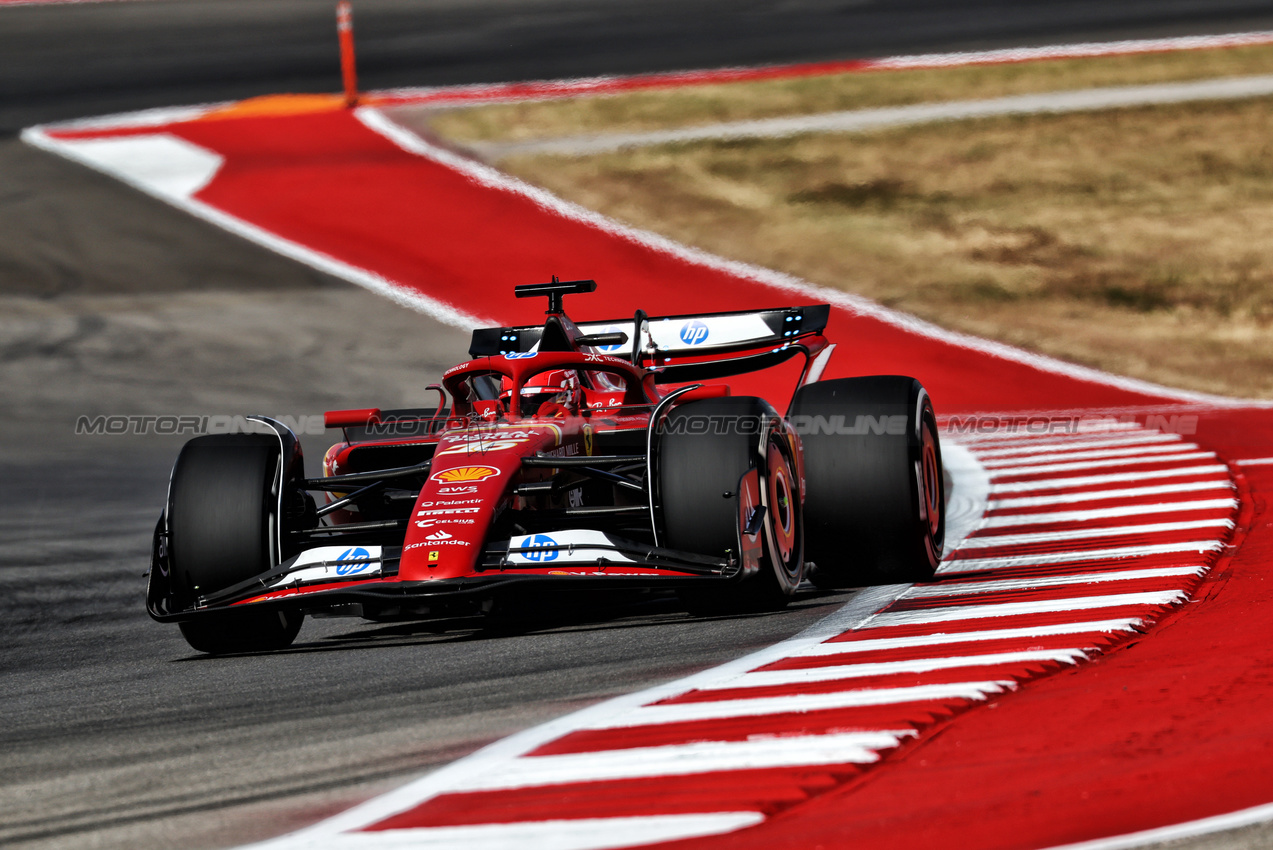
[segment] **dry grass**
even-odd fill
[[[673,90],[635,92],[617,95],[494,105],[436,112],[428,119],[432,132],[457,141],[514,141],[589,133],[651,130],[739,120],[947,100],[975,99],[1099,86],[1114,86],[1273,73],[1273,45],[1233,49],[1190,51],[928,70],[867,72],[756,82],[687,87]]]
[[[1109,370],[1186,388],[1248,396],[1273,396],[1273,104],[1264,100],[999,119],[899,129],[864,135],[681,145],[578,159],[543,157],[508,161],[509,171],[596,210],[723,255],[789,272],[822,284],[848,289],[941,324]]]

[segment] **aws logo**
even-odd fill
[[[442,484],[465,484],[483,481],[501,474],[499,470],[488,466],[466,466],[440,471],[430,476],[433,481]]]

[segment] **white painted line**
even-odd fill
[[[27,144],[60,155],[106,174],[201,219],[277,253],[381,295],[401,305],[422,313],[444,324],[464,329],[499,324],[492,320],[467,314],[456,307],[425,296],[406,286],[364,269],[353,266],[230,215],[197,199],[173,194],[171,183],[154,182],[155,167],[135,160],[128,161],[117,157],[109,160],[100,156],[100,149],[81,147],[93,141],[54,139],[41,126],[23,130],[21,137]],[[128,136],[143,146],[148,136]],[[138,165],[138,170],[130,170],[129,165]],[[209,151],[208,156],[218,156]]]
[[[906,592],[902,598],[929,598],[978,594],[1038,588],[1137,580],[1155,578],[1204,575],[1208,568],[1203,566],[1175,567],[1123,570],[1052,576],[1023,579],[1003,579],[967,582],[950,582],[927,585],[917,585]]]
[[[1247,33],[1130,40],[981,51],[892,57],[876,60],[872,64],[874,68],[905,69],[962,66],[972,64],[1012,63],[1047,59],[1107,56],[1134,53],[1200,49],[1268,44],[1273,38],[1273,32],[1252,32]]]
[[[1159,845],[1273,821],[1273,803],[1254,807],[1220,815],[1122,835],[1053,847],[1047,850],[1128,850]],[[1237,847],[1243,846],[1236,841],[1230,846]]]
[[[1144,465],[1179,461],[1208,460],[1216,460],[1216,455],[1211,451],[1191,451],[1181,453],[1147,457],[1115,458],[1115,459],[1043,464],[1038,466],[1020,465],[1013,467],[1001,467],[990,471],[992,480],[1020,475],[1036,475],[1048,473],[1074,471],[1121,466]]]
[[[1273,464],[1273,457],[1268,458],[1260,458],[1237,460],[1230,461],[1235,464],[1247,466],[1254,465],[1266,465]]]
[[[939,633],[889,638],[869,638],[860,640],[825,642],[802,649],[792,657],[822,657],[891,650],[1002,640],[1030,639],[1071,635],[1088,635],[1137,632],[1144,622],[1136,617],[1049,625],[949,633]]]
[[[1035,443],[1025,446],[1019,444],[1008,447],[984,449],[978,447],[974,450],[978,458],[984,461],[988,459],[1013,456],[1029,456],[1047,452],[1080,451],[1101,448],[1111,448],[1138,445],[1152,445],[1172,443],[1180,443],[1183,438],[1174,434],[1151,432],[1140,434],[1131,434],[1117,438],[1083,440],[1073,439],[1050,440],[1043,443]]]
[[[367,127],[407,151],[446,166],[485,186],[525,197],[546,210],[683,261],[719,271],[774,288],[778,292],[817,299],[923,337],[1076,380],[1117,387],[1133,393],[1192,402],[1206,402],[1225,407],[1270,407],[1273,402],[1250,401],[1170,388],[1140,380],[1118,376],[942,328],[909,315],[894,311],[870,300],[836,289],[818,286],[793,276],[737,261],[729,260],[620,223],[503,173],[494,168],[424,141],[374,108],[361,107],[354,114]]]
[[[965,559],[957,559],[944,562],[938,573],[944,574],[1025,566],[1032,566],[1073,562],[1113,560],[1179,552],[1184,553],[1200,553],[1223,550],[1224,544],[1215,540],[1196,540],[1184,542],[1120,547],[1107,549]]]
[[[868,625],[883,626],[932,624],[975,619],[985,619],[1059,612],[1095,610],[1106,608],[1136,606],[1149,606],[1154,607],[1177,604],[1187,598],[1182,590],[1098,596],[983,605],[969,605],[905,611],[893,611],[877,614]]]
[[[511,760],[499,770],[473,776],[453,789],[458,792],[532,787],[572,783],[697,774],[722,771],[839,764],[869,764],[879,760],[878,751],[896,748],[902,739],[917,735],[913,730],[905,730],[766,738],[742,741],[715,741],[558,755],[528,756]]]
[[[1107,416],[1086,422],[1081,420],[1075,428],[1039,431],[1032,430],[1027,427],[1005,427],[986,432],[968,433],[956,426],[956,422],[979,418],[983,416],[998,420],[1027,420],[1031,418],[1030,414],[1014,414],[991,413],[969,415],[962,420],[956,415],[948,420],[944,431],[948,436],[972,447],[980,447],[990,445],[1012,446],[1017,445],[1041,445],[1056,441],[1065,442],[1102,439],[1112,436],[1129,436],[1139,434],[1161,434],[1157,429],[1148,429],[1135,422],[1125,422],[1113,420]],[[1051,420],[1056,411],[1037,414],[1039,419]],[[1068,416],[1060,423],[1069,426],[1074,420],[1074,416]]]
[[[1140,524],[1109,527],[1093,527],[1063,531],[1050,531],[1010,534],[998,534],[970,537],[963,542],[959,551],[1010,546],[1022,546],[1043,543],[1070,541],[1141,534],[1154,534],[1206,528],[1234,528],[1234,522],[1229,519],[1205,519],[1201,520]]]
[[[593,729],[623,728],[702,720],[731,718],[906,703],[955,700],[982,701],[988,696],[1015,688],[1015,682],[1004,680],[918,686],[902,688],[849,690],[823,694],[806,694],[789,696],[645,706],[583,727]]]
[[[984,518],[982,528],[1016,527],[1029,525],[1080,522],[1164,513],[1180,514],[1192,512],[1226,509],[1235,510],[1239,504],[1237,500],[1231,498],[1145,504],[1136,504],[1096,509],[996,516]]]
[[[512,155],[556,154],[578,156],[638,147],[753,138],[778,138],[813,133],[857,133],[902,126],[1012,115],[1053,114],[1210,100],[1249,98],[1273,95],[1273,75],[1052,92],[1011,96],[983,100],[940,102],[741,121],[657,131],[582,135],[508,142],[479,142],[468,145],[485,159],[497,159]]]
[[[409,809],[470,780],[475,775],[503,770],[510,760],[523,756],[551,741],[581,729],[610,727],[617,720],[643,705],[672,697],[713,682],[722,677],[731,677],[792,655],[807,647],[854,628],[897,598],[909,585],[872,588],[858,593],[844,607],[794,637],[725,664],[688,677],[641,691],[617,697],[505,738],[402,787],[284,837],[253,846],[259,850],[327,846],[334,834],[362,828]]]
[[[708,71],[694,70],[623,76],[604,76],[522,82],[424,87],[403,87],[375,91],[377,95],[438,105],[534,101],[621,93],[630,90],[623,85],[631,81],[649,81],[669,88],[722,83],[754,79],[755,67],[728,67]],[[900,56],[869,60],[849,71],[942,68],[980,64],[1019,63],[1046,59],[1110,56],[1150,52],[1212,49],[1223,47],[1263,45],[1273,41],[1273,33],[1255,32],[1209,36],[1196,36],[1006,49],[988,51]],[[761,66],[760,70],[802,70],[798,65]]]
[[[1091,491],[1044,496],[1001,499],[988,501],[987,510],[1003,510],[1061,505],[1087,501],[1102,501],[1118,499],[1134,499],[1178,493],[1193,493],[1213,491],[1231,492],[1236,488],[1227,478],[1175,484]],[[1008,521],[1012,514],[1001,518]],[[992,521],[1000,518],[992,517]]]
[[[1143,456],[1152,461],[1154,455],[1180,452],[1184,450],[1198,450],[1199,447],[1191,443],[1171,443],[1159,445],[1144,445],[1122,448],[1107,448],[1090,450],[1040,453],[1020,455],[1004,458],[987,458],[985,454],[978,455],[986,469],[995,469],[1012,466],[1029,466],[1047,464],[1057,462],[1137,456]]]
[[[81,140],[72,143],[80,160],[99,171],[110,174],[129,174],[134,181],[146,185],[151,193],[171,203],[188,200],[211,181],[224,163],[224,157],[171,134],[158,134]]]
[[[197,105],[153,108],[137,111],[62,121],[55,124],[32,128],[34,130],[55,130],[59,132],[101,132],[119,129],[133,129],[147,127],[161,127],[170,124],[196,120],[214,110],[230,106],[235,102],[224,101]]]
[[[1212,474],[1228,474],[1228,467],[1222,464],[1182,467],[1173,469],[1103,474],[1090,476],[1066,477],[1035,481],[1003,483],[992,485],[992,494],[1000,493],[1083,487],[1111,483]]]
[[[753,672],[744,674],[733,680],[722,681],[700,690],[719,690],[805,684],[814,682],[845,681],[866,677],[902,674],[916,674],[962,668],[1050,662],[1074,664],[1089,657],[1081,648],[1051,650],[1027,650],[979,655],[912,659],[895,661]]]
[[[288,848],[312,850],[498,850],[607,850],[661,843],[666,841],[723,834],[760,823],[766,818],[759,811],[699,814],[651,815],[641,817],[595,818],[483,824],[346,833],[323,833],[321,838],[302,838],[299,833],[281,838],[255,847]]]

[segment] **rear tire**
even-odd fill
[[[739,481],[746,472],[760,466],[762,501],[772,504],[764,523],[765,553],[759,574],[730,585],[685,588],[677,592],[686,609],[697,616],[776,610],[786,605],[803,576],[803,526],[796,466],[789,443],[772,425],[779,417],[770,405],[760,398],[734,397],[691,402],[673,410],[659,444],[658,473],[665,543],[670,548],[714,556],[739,555]],[[689,422],[705,423],[707,427],[690,427]]]
[[[200,599],[266,572],[278,561],[278,513],[281,452],[278,439],[272,435],[236,434],[199,437],[188,442],[178,458],[171,478],[168,513],[171,596],[176,611],[193,608]],[[195,650],[212,653],[256,651],[284,648],[294,640],[302,619],[301,613],[274,609],[209,612],[181,625],[182,634]]]
[[[915,378],[896,376],[873,376],[820,382],[800,388],[793,401],[790,419],[802,440],[806,486],[806,542],[808,558],[818,566],[810,579],[821,588],[836,588],[912,582],[931,579],[939,566],[944,538],[945,499],[939,437],[931,400]]]

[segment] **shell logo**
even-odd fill
[[[466,466],[441,471],[431,475],[431,480],[443,484],[470,483],[483,481],[501,474],[499,470],[488,466]]]

